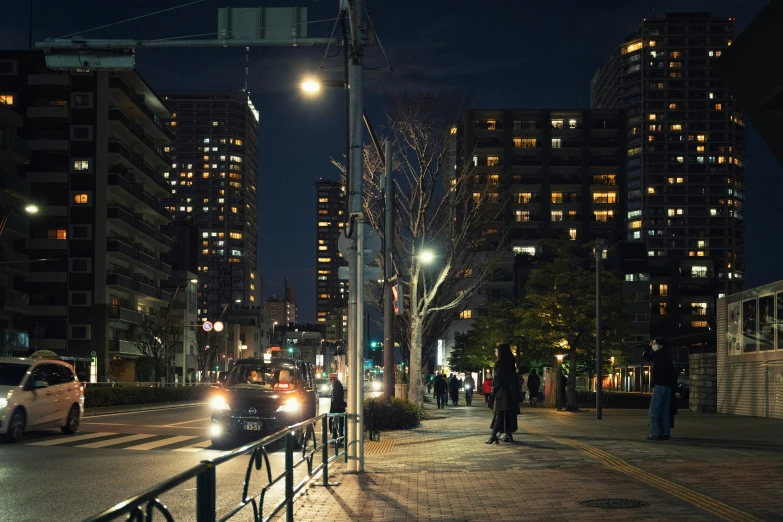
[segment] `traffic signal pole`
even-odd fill
[[[392,176],[392,143],[388,139],[385,144],[385,152],[384,156],[385,164],[384,192],[385,202],[384,235],[384,334],[383,350],[384,370],[384,394],[387,401],[393,396],[395,382],[394,361],[394,330],[393,287],[393,268],[392,264],[394,224],[394,186]]]

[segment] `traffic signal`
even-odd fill
[[[288,350],[289,353],[294,353],[294,349],[293,347],[289,347]]]
[[[402,282],[397,282],[392,288],[393,306],[394,314],[398,316],[403,315],[403,306],[404,300]]]
[[[373,348],[373,349],[378,347],[379,345],[379,343],[375,341],[373,341],[370,343],[370,347]]]

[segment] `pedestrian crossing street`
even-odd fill
[[[93,432],[89,433],[82,433],[70,436],[58,436],[46,439],[30,441],[22,444],[29,446],[66,447],[90,449],[118,449],[136,451],[145,451],[154,450],[192,453],[211,450],[211,442],[209,438],[197,436],[146,434],[126,434],[110,432]]]

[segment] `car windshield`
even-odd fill
[[[295,369],[290,366],[283,366],[271,364],[257,363],[238,363],[232,369],[227,380],[227,385],[230,386],[240,384],[249,384],[272,389],[293,389],[295,381]]]
[[[20,385],[30,366],[29,364],[13,363],[0,363],[0,385],[5,386],[18,386]]]

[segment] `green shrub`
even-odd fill
[[[417,405],[406,400],[394,397],[389,402],[382,398],[366,400],[364,406],[365,426],[369,428],[371,425],[374,430],[384,431],[407,429],[419,426],[422,416],[422,409]],[[370,419],[370,402],[373,400],[374,404],[372,411],[373,419]]]
[[[85,388],[85,407],[89,408],[96,407],[101,407],[173,402],[205,400],[210,391],[211,386],[163,387],[130,387],[126,386],[108,387],[89,387]]]

